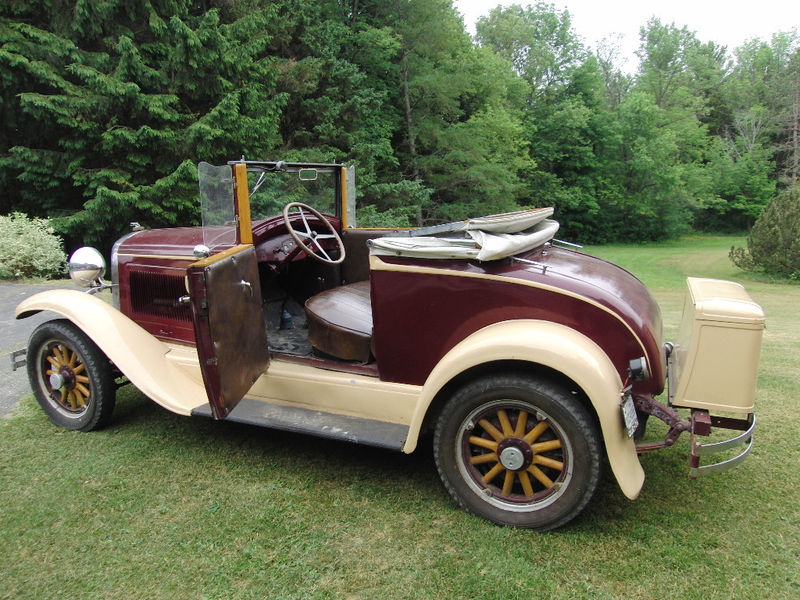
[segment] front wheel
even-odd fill
[[[595,425],[588,411],[573,394],[552,382],[523,375],[495,375],[476,380],[459,389],[446,404],[437,422],[434,439],[434,454],[440,476],[448,492],[468,512],[502,525],[545,530],[557,528],[575,517],[588,504],[598,485],[601,469],[601,444]]]
[[[98,347],[73,323],[63,320],[54,320],[42,324],[31,334],[27,354],[27,370],[32,389],[37,400],[45,412],[54,423],[67,429],[87,431],[100,428],[109,422],[115,403],[115,386],[110,362]]]

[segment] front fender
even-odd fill
[[[74,290],[52,290],[39,293],[26,299],[15,308],[16,319],[22,319],[44,310],[55,312],[73,322],[96,344],[117,367],[139,390],[165,408],[178,414],[189,415],[192,409],[207,403],[207,396],[201,380],[194,379],[174,361],[167,357],[170,347],[153,336],[109,304],[92,295]]]
[[[409,434],[404,451],[411,452],[416,445],[425,415],[437,394],[458,375],[478,366],[497,361],[519,361],[545,366],[563,374],[580,387],[589,399],[599,421],[609,462],[622,491],[630,499],[635,499],[642,487],[645,476],[637,455],[634,440],[628,437],[624,428],[620,408],[622,384],[617,371],[601,348],[587,337],[564,325],[538,320],[517,320],[493,324],[474,333],[452,348],[439,362],[424,384],[419,403],[412,418]]]

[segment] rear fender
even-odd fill
[[[416,445],[424,418],[437,394],[454,378],[474,367],[497,361],[521,361],[545,366],[563,374],[575,383],[589,398],[600,425],[608,458],[615,476],[624,494],[632,500],[638,495],[644,482],[644,472],[640,464],[633,439],[628,437],[624,427],[620,408],[622,384],[617,371],[601,348],[587,337],[563,325],[545,321],[531,320],[518,320],[498,323],[486,327],[472,334],[449,351],[433,370],[423,387],[420,401],[413,416],[404,452],[411,452]]]
[[[17,319],[25,318],[44,310],[55,312],[73,322],[97,345],[116,366],[140,391],[168,410],[183,415],[189,415],[192,409],[208,403],[202,380],[190,377],[191,368],[186,368],[186,357],[182,357],[182,361],[169,360],[168,354],[171,350],[168,345],[160,341],[109,304],[90,294],[74,290],[51,290],[39,293],[26,299],[17,306],[15,313]]]

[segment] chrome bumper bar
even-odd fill
[[[746,458],[752,449],[753,441],[753,434],[757,421],[754,413],[749,415],[748,419],[736,419],[717,417],[711,417],[703,411],[692,414],[691,434],[690,479],[725,471],[733,467]],[[703,444],[696,440],[696,435],[709,435],[712,426],[743,431],[740,435],[728,440],[714,443]],[[700,457],[705,456],[729,450],[744,445],[743,451],[734,457],[715,463],[700,466]]]
[[[26,365],[26,349],[20,349],[10,353],[11,367],[12,371],[16,371],[17,369],[22,367]]]

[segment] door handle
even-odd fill
[[[252,286],[251,286],[250,282],[241,279],[240,284],[242,287],[243,292],[245,292],[248,297],[252,298],[253,296]]]

